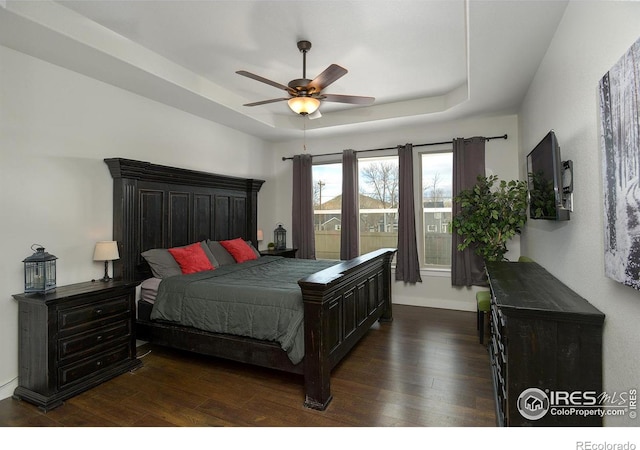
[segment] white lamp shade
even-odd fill
[[[119,259],[119,254],[117,245],[117,241],[98,241],[95,247],[93,260],[98,261],[108,261],[115,260]]]
[[[257,239],[258,241],[262,241],[264,238],[263,231],[262,229],[258,229],[257,232]]]
[[[318,99],[311,97],[295,97],[288,100],[288,104],[291,110],[298,114],[306,115],[314,113],[318,109],[320,105],[320,101]]]

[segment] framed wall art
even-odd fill
[[[605,256],[605,275],[624,284],[640,290],[640,104],[640,40],[639,38],[608,72],[602,78],[599,83],[601,129],[600,144],[602,152],[604,199]]]

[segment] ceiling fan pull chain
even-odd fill
[[[307,151],[306,144],[306,115],[302,115],[303,125],[303,150],[306,154]]]

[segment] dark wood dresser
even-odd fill
[[[134,328],[135,314],[135,289],[138,283],[94,281],[59,287],[55,291],[46,295],[30,294],[17,294],[13,296],[19,303],[19,384],[14,393],[14,398],[26,400],[39,406],[42,410],[47,411],[60,405],[67,399],[118,375],[138,367],[142,364],[136,357],[136,349]]]
[[[486,267],[492,294],[490,315],[491,333],[489,348],[496,400],[497,421],[499,426],[602,426],[602,417],[582,413],[599,409],[594,403],[595,396],[602,394],[602,332],[605,315],[553,276],[537,263],[487,262]]]

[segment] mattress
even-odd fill
[[[162,279],[158,278],[151,278],[144,280],[141,284],[140,299],[148,303],[153,304],[155,301],[158,291],[159,286]]]

